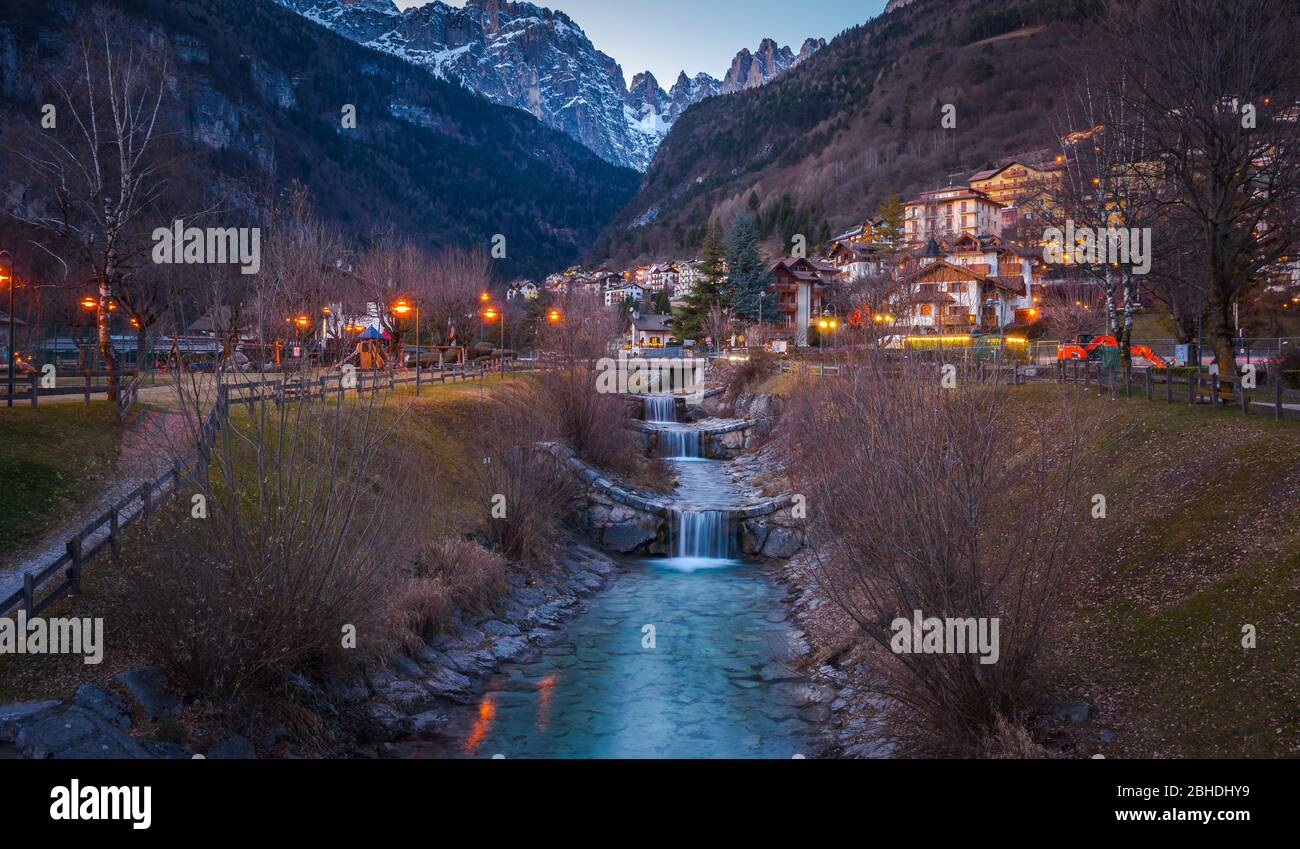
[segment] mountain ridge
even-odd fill
[[[672,124],[687,108],[705,98],[763,85],[798,64],[826,43],[824,39],[806,39],[798,53],[765,38],[754,52],[740,50],[722,81],[702,72],[688,78],[683,70],[673,87],[665,91],[647,70],[636,74],[629,85],[618,62],[595,47],[577,23],[565,13],[529,3],[504,0],[469,0],[464,7],[452,7],[440,1],[400,10],[389,0],[274,0],[281,5],[353,41],[425,67],[442,79],[454,79],[493,102],[522,109],[553,128],[559,129],[614,164],[645,171]]]

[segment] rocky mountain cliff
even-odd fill
[[[531,4],[491,0],[469,0],[462,9],[435,2],[401,11],[389,0],[277,0],[280,4],[352,40],[425,67],[441,78],[457,81],[491,101],[523,109],[551,127],[564,132],[610,162],[644,171],[672,123],[689,107],[703,98],[759,86],[798,64],[826,43],[809,38],[797,53],[766,38],[755,52],[740,51],[723,81],[702,73],[690,79],[683,73],[667,92],[648,71],[635,75],[629,86],[617,61],[595,48],[581,28],[565,14]]]
[[[509,248],[497,271],[503,277],[546,274],[571,262],[634,191],[639,174],[609,163],[570,138],[513,109],[490,103],[458,84],[437,79],[422,68],[355,44],[266,0],[117,0],[114,7],[167,47],[170,79],[162,117],[184,172],[200,184],[195,192],[247,197],[297,182],[307,187],[320,214],[335,221],[350,239],[362,240],[375,228],[390,225],[424,246],[488,246],[496,233],[507,236]],[[91,0],[61,0],[48,4],[0,3],[0,117],[8,129],[29,123],[51,97],[42,67],[62,56],[75,28],[90,18]],[[0,194],[11,208],[42,202],[49,192],[36,190],[30,168],[9,152],[0,157]],[[348,5],[360,25],[391,24],[388,1],[360,0]],[[342,127],[340,109],[346,104],[355,108],[355,128]]]

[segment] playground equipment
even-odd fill
[[[1107,335],[1098,336],[1080,335],[1072,342],[1063,342],[1058,345],[1057,357],[1059,362],[1070,360],[1098,360],[1107,357],[1112,362],[1118,359],[1119,344],[1115,337]],[[1131,356],[1145,358],[1158,368],[1168,368],[1169,364],[1165,359],[1154,353],[1150,347],[1144,344],[1134,344],[1129,346]]]

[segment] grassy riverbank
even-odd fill
[[[122,431],[110,402],[102,401],[86,406],[81,404],[44,408],[0,409],[0,530],[0,556],[7,557],[11,550],[37,541],[69,513],[93,499],[110,478],[119,455]]]
[[[1085,504],[1092,494],[1107,495],[1106,519],[1086,519],[1069,564],[1070,599],[1047,659],[1051,687],[1095,707],[1089,724],[1065,735],[1081,748],[1119,757],[1293,757],[1300,752],[1300,674],[1295,670],[1300,644],[1300,426],[1227,411],[1215,412],[1178,405],[1084,397],[1061,386],[1032,386],[1009,392],[1008,402],[1015,417],[1063,425],[1062,404],[1077,403],[1081,417],[1094,423],[1096,438],[1083,446],[1078,487]],[[1254,627],[1256,648],[1243,648],[1243,628]]]

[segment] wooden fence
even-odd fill
[[[1183,403],[1195,407],[1238,410],[1243,414],[1271,414],[1277,422],[1300,417],[1300,392],[1287,389],[1276,375],[1270,376],[1269,384],[1260,388],[1246,375],[1221,376],[1197,370],[1182,372],[1151,367],[1139,368],[1107,367],[1100,363],[1079,360],[1059,363],[1055,369],[1040,367],[1038,373],[1046,371],[1058,382],[1076,385],[1085,390],[1095,389],[1100,394],[1108,394],[1113,398],[1136,396],[1151,401],[1163,401],[1168,404]]]
[[[1285,388],[1278,376],[1271,376],[1267,385],[1260,388],[1246,375],[1221,376],[1195,370],[1180,371],[1156,368],[1110,367],[1098,362],[1079,360],[1059,362],[1049,366],[967,360],[952,362],[961,380],[992,381],[1014,386],[1046,381],[1074,385],[1116,398],[1143,397],[1148,400],[1182,403],[1211,410],[1224,409],[1240,410],[1242,414],[1270,414],[1278,421],[1300,418],[1300,392]],[[817,377],[847,375],[856,367],[852,364],[822,364],[783,359],[776,361],[775,371]],[[1255,380],[1266,373],[1261,369],[1255,373]]]
[[[436,372],[356,372],[351,374],[305,375],[255,383],[219,384],[217,401],[202,423],[194,450],[178,460],[162,475],[141,485],[67,539],[62,554],[44,566],[24,574],[22,587],[0,601],[0,615],[20,605],[30,619],[68,591],[79,591],[84,568],[107,549],[115,562],[120,557],[122,532],[141,519],[148,520],[156,510],[176,496],[184,487],[207,474],[212,449],[225,426],[231,405],[271,401],[277,405],[294,400],[323,400],[353,392],[358,395],[392,389],[400,384],[444,383],[485,378],[492,374],[532,370],[531,365],[503,359],[485,363],[450,366]]]

